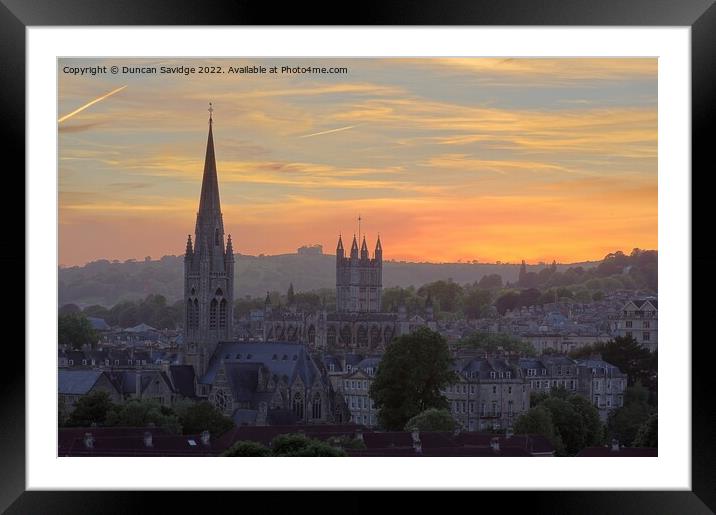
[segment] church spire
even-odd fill
[[[361,254],[361,259],[365,259],[366,261],[369,257],[369,254],[365,237],[364,235],[363,237],[360,254]]]
[[[354,236],[351,247],[351,258],[357,258],[358,256],[358,246],[355,234],[354,235]]]
[[[212,215],[221,211],[220,207],[219,192],[217,174],[212,125],[213,127],[213,108],[210,102],[209,113],[210,113],[209,122],[209,128],[205,159],[200,201],[199,210],[199,214],[207,217]]]
[[[193,254],[193,248],[192,244],[191,235],[188,235],[188,239],[187,241],[185,254],[185,258],[190,258]]]

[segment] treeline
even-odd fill
[[[516,286],[523,288],[538,288],[542,290],[553,288],[582,285],[588,290],[592,291],[622,289],[641,289],[657,291],[658,287],[658,254],[656,250],[644,250],[636,248],[628,255],[620,251],[608,254],[596,267],[588,268],[580,267],[571,267],[562,272],[558,272],[556,262],[537,272],[529,272],[523,260]]]
[[[183,301],[179,301],[169,304],[165,296],[158,294],[151,294],[142,299],[135,301],[131,300],[120,302],[109,308],[99,305],[92,305],[82,309],[74,304],[64,304],[59,311],[59,316],[77,314],[82,314],[86,317],[95,317],[104,319],[107,324],[113,327],[129,328],[143,323],[158,329],[177,329],[183,322]]]
[[[156,401],[144,399],[133,399],[121,404],[114,403],[106,392],[99,391],[80,398],[71,411],[64,404],[61,397],[58,401],[58,426],[63,427],[145,427],[152,426],[160,428],[171,434],[196,434],[206,430],[213,436],[218,436],[235,426],[233,421],[208,402],[181,401],[172,407],[161,405]]]

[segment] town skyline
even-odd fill
[[[61,75],[58,108],[60,148],[59,262],[63,266],[80,266],[99,259],[142,259],[146,256],[181,255],[199,194],[209,100],[214,102],[215,142],[226,234],[232,234],[236,253],[247,255],[294,253],[299,246],[318,243],[332,255],[339,234],[351,241],[360,214],[371,252],[378,234],[386,247],[386,260],[421,262],[539,263],[596,261],[616,250],[657,249],[656,108],[656,61],[651,59],[313,59],[347,65],[350,77],[328,76],[265,78],[162,78],[160,96],[158,77],[76,77]],[[277,60],[253,59],[247,62],[269,64]],[[530,88],[530,98],[520,97],[521,88]]]

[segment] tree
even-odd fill
[[[251,441],[237,441],[228,449],[221,456],[236,457],[262,457],[271,456],[271,450],[263,445],[259,443]]]
[[[155,401],[132,399],[108,412],[106,422],[110,426],[141,427],[152,425],[163,428],[168,432],[172,434],[181,434],[181,426],[178,418],[172,409],[161,405]]]
[[[104,425],[110,412],[117,406],[113,404],[108,393],[104,391],[97,391],[80,398],[75,405],[75,409],[70,414],[66,422],[66,426],[83,427],[91,426],[93,424]]]
[[[405,431],[411,431],[415,430],[422,431],[453,431],[457,425],[449,410],[443,409],[442,410],[431,408],[411,418],[405,425]]]
[[[619,440],[622,445],[628,446],[632,445],[643,424],[646,423],[652,413],[652,408],[648,403],[649,391],[639,383],[626,389],[624,400],[624,405],[611,413],[608,422],[608,429],[611,437]]]
[[[497,274],[489,274],[481,277],[477,285],[480,289],[497,289],[502,287],[503,283],[501,275]]]
[[[301,434],[286,434],[278,436],[272,440],[271,445],[272,456],[295,457],[334,456],[347,456],[344,451],[320,440],[311,439]]]
[[[431,295],[432,299],[436,300],[441,311],[452,312],[456,312],[460,307],[464,293],[462,286],[450,280],[446,281],[441,280],[426,284],[418,289],[418,296],[424,296]]]
[[[58,316],[58,341],[61,346],[66,345],[77,350],[82,349],[85,345],[94,346],[97,342],[99,338],[96,332],[85,315],[81,313],[73,313]]]
[[[539,404],[550,411],[556,432],[560,437],[564,445],[565,454],[572,456],[585,447],[587,430],[580,414],[568,401],[551,396],[551,397]]]
[[[544,436],[553,446],[557,455],[564,455],[564,446],[560,436],[556,433],[552,418],[551,413],[545,406],[537,406],[531,408],[517,419],[513,427],[514,432],[521,435],[534,434]]]
[[[81,313],[81,309],[75,304],[65,304],[59,308],[58,313],[60,315],[66,315],[77,314]]]
[[[494,353],[499,351],[510,352],[517,352],[522,355],[529,356],[535,355],[535,351],[531,344],[522,340],[518,337],[505,333],[495,333],[475,332],[459,343],[461,347],[475,349],[487,353]]]
[[[444,409],[448,408],[448,403],[440,390],[457,379],[451,368],[452,361],[446,340],[438,333],[423,327],[410,334],[401,336],[392,342],[387,348],[370,389],[370,395],[379,411],[378,418],[381,425],[390,430],[401,430],[412,417],[430,408]]]
[[[658,448],[658,417],[657,413],[654,413],[640,426],[634,439],[633,444],[636,447],[645,447]]]
[[[567,390],[563,387],[551,389],[549,393],[532,394],[530,411],[540,408],[548,410],[555,435],[559,437],[559,444],[563,446],[561,454],[568,455],[574,455],[582,448],[602,444],[604,437],[604,427],[599,417],[597,409],[586,399]],[[535,420],[527,419],[524,423],[530,422],[534,426],[527,426],[548,438],[552,438],[548,430],[548,426],[543,416],[531,415]],[[539,429],[537,422],[543,425],[541,432],[535,429]]]
[[[295,297],[294,288],[292,283],[291,282],[288,290],[287,293],[287,301],[288,305],[293,305],[295,301]]]
[[[601,421],[598,411],[594,405],[585,398],[579,395],[570,395],[568,400],[574,409],[580,414],[585,430],[584,443],[585,447],[590,447],[600,445],[604,443],[604,426]]]
[[[491,303],[491,295],[488,290],[480,289],[474,289],[464,297],[464,311],[466,318],[473,319],[481,318]]]
[[[212,436],[219,436],[235,426],[233,421],[221,413],[212,403],[205,402],[179,404],[175,409],[181,425],[183,434],[196,434],[208,429]]]

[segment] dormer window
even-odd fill
[[[547,370],[548,369],[544,368],[542,370],[542,375],[547,375]]]
[[[282,360],[287,360],[288,358],[288,357],[285,353],[282,357]]]
[[[69,361],[68,359],[68,364],[71,366],[73,366],[74,362],[74,360],[70,359]]]
[[[273,359],[274,361],[278,359],[277,353],[276,355],[275,353],[272,357],[272,361]]]
[[[128,360],[128,365],[132,365],[133,364],[133,360],[129,359],[131,360]]]
[[[491,373],[490,371],[490,377],[491,379],[495,379],[496,378],[496,374],[493,370]]]
[[[347,366],[346,364],[346,369],[348,372],[352,371],[352,367],[349,363]]]
[[[329,370],[332,372],[336,371],[335,370],[335,366],[332,362],[330,365],[329,363]]]
[[[511,378],[511,372],[509,371],[507,372],[506,373],[506,378],[509,379]]]
[[[119,364],[119,360],[117,359],[116,358],[114,362],[115,366],[118,366]]]

